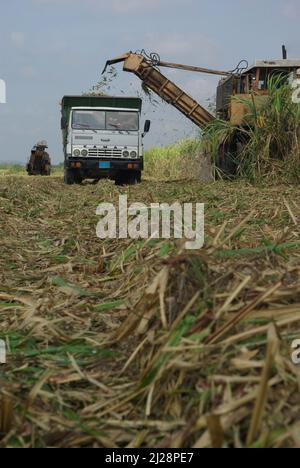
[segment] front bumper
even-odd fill
[[[85,158],[76,158],[72,157],[67,159],[66,158],[65,167],[73,170],[80,174],[82,177],[89,178],[104,178],[106,177],[111,178],[115,177],[121,173],[128,172],[138,172],[143,170],[144,168],[143,158],[139,159],[125,159],[113,159],[101,158],[97,159]],[[104,167],[100,167],[102,162]]]

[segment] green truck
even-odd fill
[[[99,180],[105,178],[110,178],[120,184],[135,184],[140,182],[144,163],[143,156],[143,138],[150,131],[151,122],[147,119],[142,132],[141,127],[141,118],[142,102],[141,98],[98,96],[65,96],[62,101],[62,112],[61,125],[63,136],[64,160],[64,180],[66,184],[80,183],[85,179]]]

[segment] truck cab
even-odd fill
[[[65,161],[65,172],[64,179],[66,184],[80,183],[85,179],[99,180],[105,178],[109,178],[121,184],[131,184],[140,182],[143,168],[143,138],[150,129],[150,121],[146,121],[142,132],[141,127],[141,118],[142,100],[137,98],[100,96],[65,96],[62,101],[62,118],[61,125],[63,133],[63,141]]]

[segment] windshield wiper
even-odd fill
[[[91,127],[87,124],[76,124],[76,127],[84,128],[88,129],[91,129]]]

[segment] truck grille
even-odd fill
[[[97,148],[90,148],[89,151],[89,157],[98,157],[117,158],[122,158],[122,150],[117,149]]]

